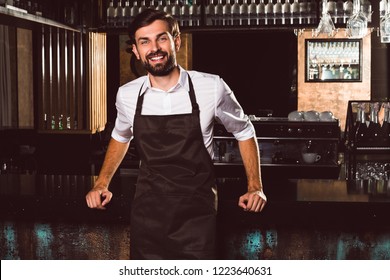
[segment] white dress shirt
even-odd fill
[[[186,71],[180,67],[180,76],[177,84],[167,91],[162,90],[152,87],[148,76],[144,76],[130,82],[120,87],[118,91],[116,100],[117,116],[114,128],[112,132],[112,137],[116,140],[123,143],[130,141],[133,137],[133,124],[137,100],[141,88],[141,94],[145,94],[141,115],[170,115],[192,113],[192,108],[189,96],[189,90],[188,75],[190,75],[194,88],[196,98],[200,111],[200,117],[201,129],[203,134],[204,144],[211,156],[213,156],[213,149],[212,145],[214,120],[224,125],[227,131],[231,132],[238,141],[246,140],[255,136],[254,128],[248,117],[244,113],[242,108],[236,99],[233,92],[223,80],[219,76],[211,74],[194,71]]]

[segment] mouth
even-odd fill
[[[155,54],[151,54],[147,56],[148,60],[152,61],[154,63],[161,63],[165,57],[165,54],[159,53]]]

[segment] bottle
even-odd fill
[[[317,4],[315,0],[311,0],[307,5],[308,9],[307,14],[308,12],[308,22],[309,24],[317,22]]]
[[[142,0],[141,3],[141,5],[139,7],[139,13],[140,13],[147,9],[148,8],[146,4],[145,0]]]
[[[129,2],[129,0],[126,0],[124,9],[123,10],[124,23],[126,27],[127,26],[130,24],[131,20],[131,8]]]
[[[257,6],[255,2],[255,0],[251,0],[251,1],[248,8],[249,20],[249,24],[252,25],[257,25],[258,23]]]
[[[229,26],[232,25],[232,5],[230,4],[230,0],[226,0],[226,2],[224,6],[223,7],[223,25]]]
[[[344,23],[344,2],[342,0],[338,0],[336,3],[335,19],[335,23]]]
[[[201,10],[200,12],[201,6],[197,4],[197,0],[193,0],[192,4],[190,7],[190,25],[193,26],[199,26],[200,24],[200,20]]]
[[[282,23],[283,25],[288,24],[290,24],[291,12],[291,5],[289,1],[290,0],[285,0],[284,4],[282,6]]]
[[[110,27],[114,27],[115,25],[115,10],[113,2],[113,0],[111,0],[107,9],[107,26]]]
[[[179,4],[179,0],[174,0],[174,2],[172,6],[172,16],[177,20],[181,19],[180,18],[180,11],[181,9]]]
[[[299,4],[298,0],[294,0],[294,1],[291,5],[291,24],[299,24],[299,9]]]
[[[223,25],[223,8],[224,10],[223,0],[218,0],[218,2],[215,6],[215,17],[216,25]]]
[[[164,11],[164,7],[163,2],[162,0],[158,0],[158,3],[155,9],[159,11]]]
[[[123,9],[122,5],[121,0],[119,0],[115,9],[115,26],[118,27],[122,27],[123,25]]]
[[[355,146],[363,146],[366,144],[367,140],[367,131],[366,117],[365,110],[366,104],[364,103],[359,103],[357,107],[357,113],[355,127],[353,131],[354,133],[354,140]]]
[[[265,7],[265,20],[266,20],[265,24],[273,24],[274,22],[274,16],[273,9],[274,5],[272,1],[273,0],[269,0]]]
[[[188,2],[188,0],[184,0],[183,4],[181,8],[181,17],[180,15],[181,20],[180,21],[182,26],[189,26],[190,10],[190,6]]]
[[[327,10],[329,14],[332,18],[334,18],[336,14],[336,1],[332,0],[328,0],[327,5]]]
[[[139,14],[139,10],[138,3],[139,2],[135,1],[134,0],[133,5],[130,10],[130,13],[131,21]]]
[[[259,19],[259,23],[260,25],[264,25],[265,23],[265,5],[264,0],[260,0],[259,4],[257,6],[257,14]]]
[[[278,1],[274,4],[273,11],[274,16],[275,20],[275,24],[279,24],[278,25],[282,24],[282,5],[283,7],[281,0],[276,0]]]
[[[353,4],[352,0],[349,0],[345,1],[343,6],[344,14],[343,23],[346,23],[348,18],[353,14]]]
[[[381,129],[378,118],[379,109],[379,104],[380,103],[376,102],[374,103],[370,103],[370,116],[368,128],[368,137],[371,144],[376,145],[380,142],[381,133]]]
[[[248,1],[250,0],[243,0],[243,2],[240,6],[240,25],[248,25],[249,23],[249,8]]]
[[[166,3],[164,7],[164,12],[166,12],[168,14],[172,15],[172,7],[171,2],[170,0],[166,0]]]
[[[234,0],[234,2],[232,6],[232,11],[233,25],[240,25],[240,7],[239,0]]]
[[[214,25],[215,23],[215,4],[214,6],[213,0],[209,0],[209,4],[207,5],[205,10],[206,18],[206,25]]]

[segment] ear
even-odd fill
[[[181,39],[180,35],[177,35],[174,40],[175,47],[175,51],[178,52],[181,46]]]
[[[135,44],[132,44],[132,51],[138,60],[140,59],[140,58],[137,48]]]

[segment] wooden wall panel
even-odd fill
[[[34,128],[34,116],[33,73],[33,59],[32,36],[32,31],[30,30],[17,28],[17,65],[18,73],[17,77],[18,81],[18,124],[19,128]]]

